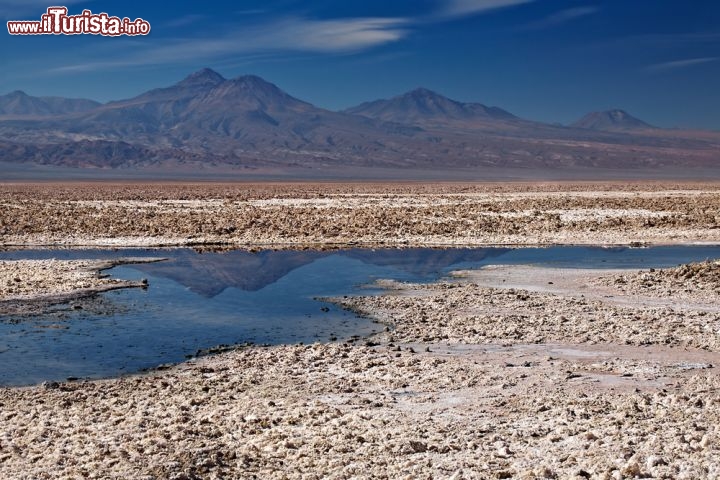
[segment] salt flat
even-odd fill
[[[652,271],[576,271],[530,267],[498,267],[469,272],[430,285],[393,283],[386,295],[339,298],[334,301],[387,325],[386,332],[362,342],[246,348],[184,363],[170,369],[116,379],[0,389],[0,476],[14,478],[78,478],[717,478],[720,474],[720,375],[720,329],[718,263],[706,263]],[[122,238],[121,244],[193,242],[253,248],[264,244],[295,248],[317,245],[326,248],[358,242],[370,245],[584,244],[719,242],[717,185],[584,184],[580,185],[311,185],[284,186],[178,185],[157,189],[137,185],[73,187],[2,186],[5,202],[14,206],[0,212],[2,241],[7,244],[101,244]],[[204,215],[201,202],[214,206]]]

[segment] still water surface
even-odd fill
[[[43,250],[17,250],[0,252],[0,259],[102,259],[122,257],[165,257],[167,261],[150,264],[124,265],[106,271],[116,278],[150,281],[148,290],[128,289],[104,293],[93,299],[55,307],[47,314],[31,316],[0,315],[0,385],[21,385],[69,378],[96,378],[120,375],[179,361],[215,345],[244,343],[273,344],[342,340],[354,335],[367,336],[383,327],[314,298],[319,297],[379,293],[367,285],[380,278],[417,282],[432,282],[453,270],[475,268],[490,264],[528,264],[581,268],[659,268],[720,257],[720,245],[640,248],[559,247],[545,248],[377,249],[353,249],[333,251],[262,251],[255,253],[240,251],[201,253],[191,249]]]

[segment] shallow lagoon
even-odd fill
[[[21,385],[69,378],[95,378],[121,375],[180,361],[220,344],[272,344],[344,340],[354,336],[368,336],[384,327],[320,301],[316,297],[377,293],[378,289],[368,285],[377,279],[423,282],[435,281],[453,270],[475,268],[490,264],[526,264],[578,268],[659,268],[720,257],[720,246],[670,246],[646,248],[555,247],[546,248],[352,249],[329,251],[308,250],[203,252],[190,249],[18,250],[0,252],[0,259],[162,257],[169,259],[159,263],[118,266],[105,272],[117,278],[132,279],[148,278],[149,288],[112,291],[93,298],[55,306],[47,314],[30,316],[0,315],[0,385]]]

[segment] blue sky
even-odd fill
[[[664,127],[720,128],[720,2],[713,0],[354,0],[174,1],[64,1],[72,15],[87,9],[133,19],[140,17],[150,22],[153,31],[146,37],[109,38],[89,35],[63,36],[10,36],[5,29],[0,39],[0,94],[20,89],[30,94],[84,97],[105,101],[130,97],[152,88],[168,85],[203,67],[211,67],[228,78],[249,73],[262,76],[297,97],[329,109],[341,109],[367,100],[390,97],[422,85],[455,99],[500,106],[523,118],[568,124],[588,111],[621,108],[651,123]],[[35,0],[0,0],[0,18],[6,20],[39,20],[51,2]]]

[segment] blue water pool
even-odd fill
[[[720,246],[671,246],[646,248],[557,247],[548,248],[354,249],[331,251],[259,251],[202,252],[189,249],[40,250],[14,250],[0,252],[0,259],[104,259],[122,257],[165,257],[165,262],[120,266],[107,271],[114,277],[125,279],[148,278],[149,288],[107,292],[94,299],[55,306],[47,313],[32,316],[0,315],[0,385],[19,385],[69,378],[94,378],[118,375],[179,361],[216,345],[245,343],[272,344],[343,340],[354,335],[366,336],[384,327],[320,301],[315,297],[376,293],[366,286],[379,278],[418,282],[431,282],[453,270],[475,268],[490,264],[528,264],[590,268],[659,268],[720,257]]]

